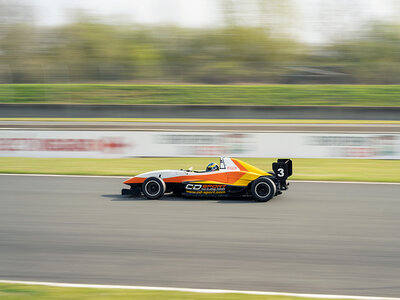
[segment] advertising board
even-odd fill
[[[268,157],[313,158],[353,158],[376,159],[400,159],[400,134],[336,134],[314,133],[274,133],[220,132],[174,132],[114,131],[28,131],[2,130],[0,134],[0,156],[25,157],[64,157],[97,158],[152,157],[200,157],[221,156],[244,157]]]

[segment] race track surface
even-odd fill
[[[293,182],[288,192],[266,203],[237,200],[198,200],[169,197],[158,200],[127,198],[119,196],[122,178],[103,178],[0,176],[0,279],[86,283],[204,288],[215,288],[375,296],[400,296],[400,185],[320,183]]]

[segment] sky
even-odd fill
[[[218,21],[218,17],[216,1],[210,0],[111,0],[25,0],[24,2],[34,7],[37,15],[40,19],[41,23],[50,25],[62,23],[68,20],[68,12],[73,9],[82,9],[94,14],[102,16],[113,15],[117,15],[128,21],[142,23],[162,23],[167,22],[174,23],[185,26],[199,27],[204,26],[210,26]]]
[[[38,23],[44,25],[56,25],[66,23],[72,10],[78,9],[87,11],[93,15],[104,16],[112,16],[116,19],[128,22],[151,24],[168,23],[191,27],[206,27],[217,26],[221,24],[221,15],[219,10],[218,1],[214,0],[19,0],[23,3],[30,5],[34,10],[35,18]],[[393,20],[400,15],[396,10],[400,10],[400,0],[293,0],[293,15],[292,21],[296,23],[291,33],[303,41],[312,43],[327,42],[330,36],[360,30],[365,22],[371,20]],[[250,20],[252,16],[243,16]]]

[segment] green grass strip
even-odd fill
[[[339,120],[297,119],[219,119],[185,118],[0,118],[0,121],[14,121],[37,122],[137,122],[160,123],[227,123],[250,124],[372,124],[393,124],[395,125],[400,124],[400,121],[392,120]]]
[[[125,300],[129,299],[142,300],[192,300],[215,299],[238,300],[312,300],[310,299],[318,300],[318,298],[308,298],[302,297],[280,296],[250,295],[235,293],[219,294],[221,293],[201,293],[170,291],[159,291],[139,290],[117,289],[87,288],[69,288],[59,287],[39,286],[20,284],[12,284],[0,283],[0,299],[5,300],[49,300],[57,299],[80,300]]]
[[[66,104],[70,103],[81,104],[185,104],[220,105],[312,105],[322,106],[326,105],[341,106],[400,106],[400,85],[166,85],[112,84],[0,84],[0,103],[43,103]]]
[[[219,158],[137,158],[115,159],[93,159],[71,158],[30,158],[0,157],[0,173],[37,174],[89,175],[133,176],[148,171],[163,169],[176,169],[193,167],[196,170],[203,170],[208,163],[213,161],[219,163]],[[294,174],[290,179],[305,180],[352,181],[379,182],[400,182],[400,160],[394,160],[340,159],[293,159],[294,167]],[[271,170],[271,164],[275,159],[259,158],[243,158],[243,160],[260,168],[267,171]]]

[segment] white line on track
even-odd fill
[[[131,176],[117,176],[95,175],[73,175],[51,174],[26,174],[4,173],[0,173],[0,176],[20,176],[43,177],[55,177],[88,178],[119,178],[126,179],[130,177]],[[327,181],[299,180],[289,180],[289,182],[310,183],[322,183],[345,184],[370,184],[393,185],[400,185],[400,183],[394,182],[369,182],[347,181]]]
[[[256,295],[281,296],[328,299],[343,299],[366,300],[400,300],[400,298],[383,297],[363,296],[336,295],[318,294],[307,294],[295,293],[275,292],[251,291],[232,290],[216,289],[204,289],[186,288],[164,287],[135,286],[117,285],[84,284],[68,283],[45,282],[27,281],[0,280],[0,283],[35,285],[57,287],[86,288],[118,289],[141,290],[166,291],[193,292],[191,293],[217,293],[215,294],[228,293]]]
[[[25,174],[5,173],[0,173],[0,176],[22,176],[41,177],[64,177],[83,178],[130,178],[130,176],[115,176],[95,175],[73,175],[53,174]]]

